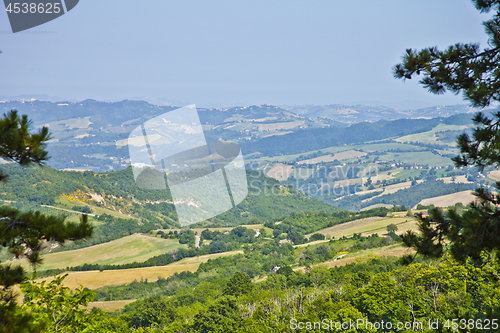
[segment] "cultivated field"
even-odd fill
[[[289,177],[293,170],[293,167],[290,165],[280,164],[278,163],[273,166],[266,174],[267,176],[275,179],[279,181],[286,181]]]
[[[294,128],[298,126],[301,126],[305,124],[305,121],[301,120],[303,121],[284,122],[278,123],[262,124],[258,124],[259,130],[260,131],[270,131],[277,130],[290,129]]]
[[[400,257],[407,254],[412,254],[416,252],[401,245],[388,245],[388,246],[377,248],[364,250],[353,253],[350,257],[348,253],[343,259],[334,260],[322,263],[315,265],[316,266],[328,268],[342,266],[351,263],[363,261],[365,259],[369,259],[375,256],[386,257],[393,256]]]
[[[216,258],[221,256],[234,255],[244,251],[232,251],[223,253],[206,255],[198,257],[186,258],[169,265],[119,270],[90,271],[78,272],[68,272],[63,284],[72,289],[79,287],[82,285],[88,288],[93,289],[108,285],[118,285],[131,283],[135,280],[140,281],[141,279],[151,281],[156,281],[160,277],[166,278],[176,273],[187,271],[193,272],[197,270],[200,264],[207,261],[212,258]],[[38,279],[50,281],[54,278]]]
[[[294,133],[291,131],[287,131],[285,132],[281,132],[270,134],[268,134],[261,137],[264,138],[275,136],[286,135],[284,134]]]
[[[452,165],[453,163],[450,158],[434,154],[429,151],[425,151],[421,152],[406,152],[388,153],[380,156],[380,160],[384,161],[405,162],[403,163],[422,165],[428,165],[433,167],[438,166],[445,166]]]
[[[488,175],[488,177],[496,181],[500,181],[500,170],[493,170],[495,171],[491,171]]]
[[[421,201],[420,204],[424,205],[428,205],[432,204],[438,207],[446,207],[451,206],[459,202],[466,205],[473,201],[477,199],[472,193],[472,191],[464,191],[432,198],[428,198]]]
[[[95,307],[108,312],[113,311],[124,308],[127,304],[129,304],[135,301],[136,300],[120,300],[116,301],[106,301],[94,302],[90,302],[86,308],[91,309]]]
[[[468,127],[464,125],[451,125],[439,124],[430,131],[414,134],[409,135],[398,138],[396,141],[401,142],[412,142],[435,143],[438,139],[435,133],[442,131],[451,131],[464,130]],[[440,142],[441,144],[444,142]]]
[[[365,152],[361,152],[354,150],[349,150],[347,151],[340,152],[332,155],[327,155],[321,156],[314,158],[297,162],[297,164],[315,164],[325,162],[331,162],[335,160],[341,160],[357,158],[367,155],[367,153]]]
[[[333,236],[338,239],[344,236],[349,237],[356,233],[360,233],[364,236],[367,236],[376,233],[380,236],[387,233],[386,229],[387,225],[392,224],[392,223],[397,225],[398,229],[397,233],[400,233],[406,230],[415,229],[417,221],[413,218],[407,217],[384,218],[380,217],[371,217],[369,218],[361,219],[341,224],[315,232],[325,235],[327,239]],[[312,244],[313,243],[301,244],[305,246]]]
[[[40,271],[58,268],[62,269],[69,267],[81,265],[86,263],[91,264],[96,263],[103,264],[122,264],[134,262],[142,262],[154,256],[160,255],[181,247],[186,247],[186,245],[180,245],[176,239],[163,239],[141,234],[134,234],[109,242],[81,249],[47,254],[43,258],[43,264],[36,269]],[[16,265],[20,263],[27,269],[30,268],[26,259],[16,261]]]
[[[459,175],[461,176],[449,177],[444,177],[436,179],[438,180],[443,180],[445,184],[446,183],[473,183],[469,181],[468,181],[465,175]],[[455,178],[455,180],[452,179]]]

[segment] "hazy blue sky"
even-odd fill
[[[444,47],[457,42],[479,42],[484,46],[487,42],[481,22],[489,16],[477,13],[470,0],[251,0],[177,0],[82,0],[72,11],[53,21],[21,33],[12,34],[5,11],[0,12],[0,95],[45,94],[71,99],[115,100],[140,97],[163,98],[200,105],[215,104],[312,104],[357,103],[402,106],[401,102],[410,101],[417,106],[462,103],[461,97],[449,93],[443,96],[433,96],[412,80],[405,83],[392,77],[391,67],[398,62],[405,49],[432,46]]]

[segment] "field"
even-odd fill
[[[493,170],[495,171],[491,171],[488,175],[488,177],[496,181],[500,181],[500,170]]]
[[[438,180],[443,180],[445,184],[446,183],[473,183],[469,181],[468,181],[466,177],[467,176],[461,175],[459,176],[454,177],[456,179],[454,180],[453,181],[453,177],[449,177],[438,178]]]
[[[86,129],[93,123],[90,121],[90,117],[85,117],[83,118],[74,118],[58,121],[51,122],[48,124],[49,126],[52,131],[56,130],[65,131],[63,130],[82,129]]]
[[[193,231],[196,235],[201,235],[201,232],[207,229],[213,232],[218,231],[223,233],[227,231],[229,231],[233,229],[233,227],[210,228],[209,228],[205,227],[206,228],[190,228],[189,230]],[[262,224],[257,224],[253,225],[240,225],[248,229],[265,229],[272,232],[272,229],[264,227],[264,225]],[[174,232],[175,231],[179,232],[183,230],[184,229],[177,229],[173,228],[175,229],[159,229],[155,231],[171,232],[170,231]]]
[[[392,208],[393,206],[393,205],[378,203],[380,204],[375,204],[362,208],[361,211],[364,211],[369,210],[375,208],[383,207],[388,208]]]
[[[341,160],[357,158],[367,155],[367,153],[353,150],[349,150],[342,152],[336,153],[332,155],[326,155],[298,162],[297,164],[315,164],[325,162],[331,162],[335,160]]]
[[[106,301],[94,302],[90,302],[86,308],[91,309],[95,307],[100,309],[104,311],[113,311],[124,308],[126,305],[131,303],[135,301],[136,300],[120,300],[116,301]]]
[[[289,177],[292,172],[293,168],[292,166],[283,164],[275,164],[266,174],[267,176],[275,179],[279,181],[286,181]]]
[[[285,132],[280,132],[271,134],[263,135],[262,138],[265,138],[275,136],[286,135],[284,134],[294,133],[291,131],[287,131]]]
[[[423,152],[408,152],[388,153],[380,156],[380,160],[399,162],[404,162],[410,164],[424,165],[433,166],[444,166],[453,165],[453,163],[450,158],[449,158],[434,154],[429,151],[425,151]]]
[[[179,244],[177,240],[156,238],[148,235],[134,234],[109,242],[81,249],[54,253],[44,255],[43,264],[37,269],[41,271],[50,269],[71,267],[81,265],[86,263],[91,264],[96,263],[103,264],[122,264],[134,262],[141,262],[145,261],[151,257],[167,253],[175,249],[187,246]],[[18,262],[27,269],[29,268],[28,262],[24,259],[16,262]]]
[[[446,207],[451,206],[459,202],[466,205],[473,201],[477,199],[472,193],[472,191],[463,191],[459,192],[450,194],[437,197],[425,199],[420,202],[423,205],[428,205],[433,204],[438,207]]]
[[[406,230],[415,229],[416,225],[416,221],[414,218],[406,217],[383,218],[371,217],[340,224],[335,226],[318,231],[317,233],[323,234],[327,239],[333,236],[336,239],[340,238],[344,236],[349,237],[356,233],[361,233],[363,236],[367,236],[376,233],[380,236],[387,233],[386,228],[388,224],[396,224],[398,227],[398,233]]]
[[[370,259],[376,257],[388,257],[393,256],[400,257],[406,254],[412,254],[416,251],[407,248],[399,244],[395,244],[377,248],[358,251],[352,253],[348,253],[345,257],[336,260],[332,260],[312,265],[316,267],[328,268],[337,267],[345,265],[352,263],[362,262]],[[306,267],[301,266],[294,268],[294,271],[306,271]],[[258,282],[265,280],[265,278],[261,278]]]
[[[259,130],[260,131],[270,131],[274,130],[291,129],[295,127],[304,125],[306,121],[300,121],[286,122],[278,123],[262,124],[258,124]]]
[[[329,261],[315,265],[314,266],[329,268],[341,266],[351,263],[357,262],[361,262],[364,260],[372,258],[375,256],[383,257],[383,256],[387,257],[392,256],[400,257],[406,254],[411,254],[415,252],[414,250],[408,248],[398,244],[399,245],[390,245],[383,247],[365,250],[359,251],[354,253],[350,255],[348,254],[344,257],[342,259]]]
[[[119,270],[92,271],[76,272],[67,272],[68,276],[64,279],[64,285],[73,289],[82,285],[88,288],[93,289],[108,285],[118,285],[131,283],[135,280],[142,280],[155,281],[160,277],[166,278],[176,273],[187,271],[193,272],[197,270],[200,264],[207,261],[212,258],[229,255],[235,255],[243,251],[234,251],[222,253],[206,255],[198,257],[186,258],[169,265]],[[47,278],[42,280],[50,281],[54,278]]]
[[[390,143],[380,143],[375,142],[371,143],[360,144],[341,146],[334,146],[317,150],[313,150],[306,153],[295,154],[269,157],[260,157],[252,159],[248,154],[245,159],[248,163],[249,161],[258,162],[262,166],[266,164],[278,162],[289,162],[295,160],[300,157],[314,154],[320,152],[323,154],[336,154],[348,151],[356,150],[359,152],[364,152],[386,151],[392,149],[401,149],[406,150],[410,149],[416,151],[423,151],[425,148],[408,144],[396,142]]]
[[[395,141],[404,142],[412,142],[435,143],[438,139],[435,132],[446,131],[455,131],[464,130],[468,127],[464,125],[450,125],[440,124],[432,129],[432,130],[425,132],[414,134],[409,135],[401,137]],[[441,145],[444,142],[440,142]]]

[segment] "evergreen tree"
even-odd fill
[[[253,286],[252,282],[250,278],[247,274],[240,272],[236,272],[231,278],[224,289],[224,295],[233,296],[237,297],[241,295],[247,294],[253,290]]]
[[[41,263],[41,252],[44,242],[55,241],[61,244],[68,240],[78,240],[90,237],[92,233],[92,227],[88,222],[86,214],[82,216],[80,223],[67,223],[64,216],[51,216],[42,214],[38,212],[22,212],[17,209],[6,206],[0,206],[0,248],[6,248],[18,258],[26,256],[33,267]],[[24,166],[35,163],[41,165],[49,159],[46,149],[46,143],[50,138],[49,128],[44,127],[36,133],[30,133],[31,122],[26,115],[19,117],[17,111],[13,110],[0,119],[0,157],[8,161],[14,162]],[[12,289],[14,285],[19,284],[26,280],[26,276],[22,266],[2,265],[0,269],[0,332],[29,332],[36,331],[36,327],[31,327],[29,323],[31,315],[20,308],[15,304],[15,294]],[[8,176],[0,171],[0,180],[6,181]]]
[[[500,0],[472,0],[476,8],[482,12],[496,11],[493,17],[484,23],[486,32],[489,37],[488,48],[481,49],[479,44],[455,44],[443,52],[434,47],[416,51],[408,48],[402,62],[394,67],[394,77],[404,79],[411,79],[415,75],[423,75],[421,82],[431,93],[440,94],[448,89],[455,93],[462,92],[466,100],[476,107],[484,107],[495,101],[500,101]],[[500,245],[500,195],[484,188],[480,188],[475,191],[478,200],[471,204],[471,208],[462,213],[456,209],[452,209],[445,213],[439,208],[433,208],[429,210],[430,215],[425,217],[420,214],[419,234],[409,231],[403,235],[403,240],[406,245],[415,248],[421,254],[431,257],[441,257],[445,250],[445,244],[450,243],[450,251],[456,259],[463,262],[469,257],[480,265],[487,254],[496,254],[499,259]],[[490,165],[500,165],[500,111],[490,117],[480,112],[476,114],[473,120],[476,126],[472,139],[465,133],[458,137],[457,142],[461,154],[453,159],[456,166],[476,166],[481,170]],[[404,261],[409,262],[415,257],[407,256]],[[496,182],[496,189],[500,191],[500,183]]]

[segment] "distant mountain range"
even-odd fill
[[[5,113],[15,108],[22,114],[27,114],[36,127],[49,126],[54,138],[48,146],[52,159],[48,164],[55,168],[88,169],[99,171],[122,169],[129,165],[127,139],[132,130],[149,119],[178,108],[175,106],[165,106],[153,105],[144,101],[128,100],[117,102],[106,102],[87,100],[78,102],[66,101],[54,102],[20,98],[16,101],[0,101],[0,113]],[[208,142],[221,140],[231,141],[245,145],[263,140],[267,142],[270,137],[285,136],[295,133],[294,138],[305,130],[310,134],[317,131],[324,133],[363,122],[374,122],[401,119],[448,117],[459,114],[472,113],[476,110],[465,105],[443,106],[414,110],[402,111],[382,106],[345,105],[303,106],[279,106],[263,104],[265,105],[224,108],[198,108],[201,122],[205,130],[205,135]]]

